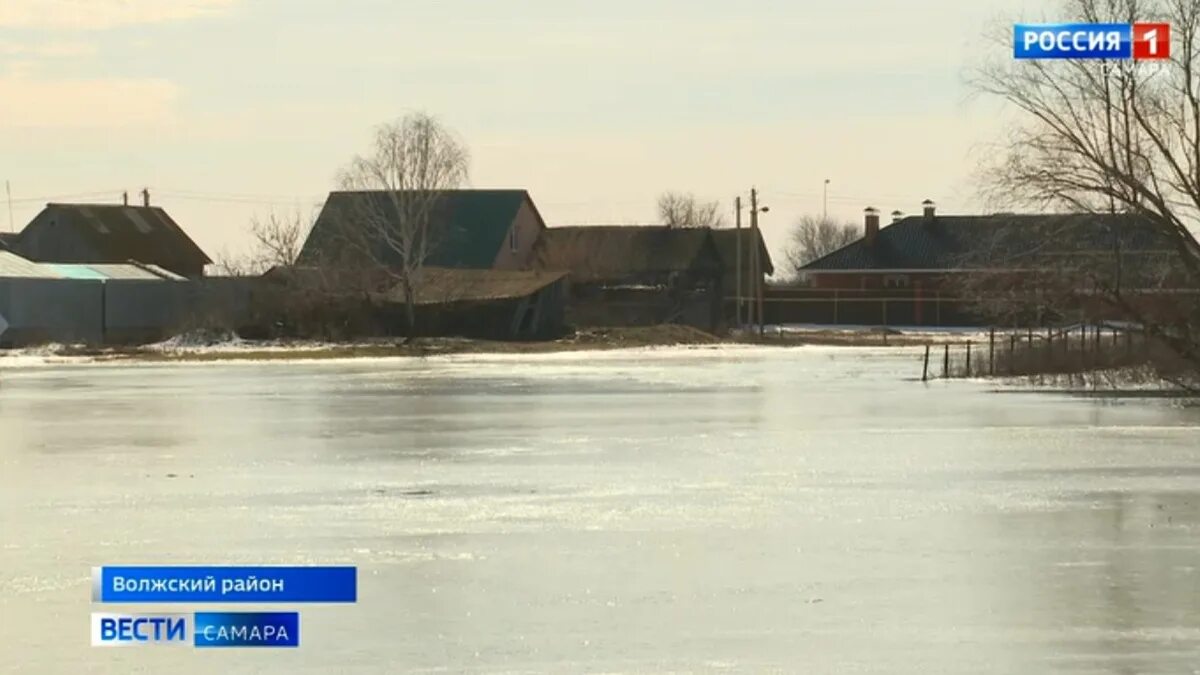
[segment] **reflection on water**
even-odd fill
[[[993,394],[982,383],[914,383],[915,351],[808,350],[685,350],[327,363],[50,367],[3,371],[0,399],[0,671],[47,672],[263,672],[796,670],[814,672],[1193,672],[1200,663],[1200,412],[1163,400],[1093,400],[1057,394]],[[86,647],[90,566],[108,563],[348,563],[360,566],[360,602],[355,606],[303,608],[302,647],[294,653],[197,653],[190,650],[94,650]]]

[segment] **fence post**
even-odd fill
[[[966,345],[966,375],[969,379],[972,375],[971,360],[972,348],[972,344],[969,340]]]
[[[944,345],[943,375],[943,378],[949,378],[949,345],[948,343]]]
[[[928,377],[928,369],[930,353],[930,345],[926,344],[925,348],[923,365],[922,378],[923,382],[927,381]]]
[[[991,326],[989,333],[989,376],[995,376],[995,328]]]
[[[1015,352],[1015,345],[1017,337],[1015,334],[1010,334],[1009,347],[1009,375],[1014,374],[1015,360],[1014,356]]]

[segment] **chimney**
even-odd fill
[[[128,198],[128,192],[124,191],[122,195],[123,202],[123,206],[128,206],[129,201]]]
[[[904,216],[903,212],[899,210],[894,210],[891,214],[892,219],[891,223],[895,223],[901,220]]]
[[[143,207],[150,207],[150,194],[148,188],[144,188],[141,193],[143,198]]]
[[[864,210],[865,218],[865,233],[864,238],[867,244],[873,244],[878,233],[880,224],[880,218],[879,211],[873,207],[868,207]]]
[[[927,199],[922,202],[923,212],[923,216],[926,223],[932,223],[935,218],[936,209],[935,208],[935,204],[931,199]]]

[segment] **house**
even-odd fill
[[[932,291],[955,283],[958,276],[1007,271],[1018,274],[1074,266],[1100,271],[1100,266],[1114,260],[1114,251],[1120,251],[1127,262],[1145,262],[1148,256],[1170,256],[1170,244],[1137,216],[1126,214],[1046,214],[938,215],[932,201],[925,201],[922,215],[895,219],[890,225],[880,228],[878,211],[868,208],[865,213],[863,238],[805,265],[801,271],[811,287],[826,289],[864,290],[921,288]],[[1135,264],[1125,272],[1130,274],[1146,266]]]
[[[722,323],[721,310],[723,268],[720,255],[708,229],[655,226],[580,226],[546,228],[533,253],[533,267],[545,270],[567,270],[572,295],[568,307],[568,320],[575,325],[608,326],[684,323],[715,332]]]
[[[765,277],[773,275],[775,271],[771,257],[760,232],[750,228],[725,228],[712,230],[711,234],[724,270],[721,281],[726,317],[731,321],[736,321],[736,302],[739,292],[745,304],[755,297],[756,289],[765,286]],[[756,247],[758,256],[759,273],[755,274],[754,268]],[[740,267],[738,263],[739,252],[741,257]],[[739,283],[739,270],[741,278]]]
[[[800,272],[807,289],[781,289],[773,294],[779,303],[769,317],[778,322],[849,323],[883,325],[958,325],[978,323],[977,310],[1005,293],[1044,284],[1054,274],[1074,289],[1090,283],[1118,284],[1127,289],[1160,289],[1178,267],[1171,244],[1142,218],[1129,214],[1043,214],[939,215],[932,201],[925,201],[920,216],[902,217],[895,213],[893,222],[881,228],[879,212],[869,207],[865,212],[863,238],[805,265]],[[1040,323],[1050,318],[1042,316],[1020,319]]]
[[[213,262],[161,207],[96,204],[66,204],[50,203],[29,223],[15,239],[7,243],[8,249],[32,261],[55,263],[106,264],[140,263],[157,266],[183,277],[198,278],[203,276],[205,265]]]
[[[422,263],[433,267],[507,270],[524,269],[529,266],[531,252],[545,224],[527,191],[512,189],[465,189],[439,191],[430,220],[430,253]],[[300,253],[298,263],[302,265],[315,265],[327,261],[361,256],[359,245],[370,247],[372,260],[399,267],[399,255],[384,242],[380,229],[363,224],[378,217],[394,219],[397,207],[387,191],[331,192],[330,193]]]

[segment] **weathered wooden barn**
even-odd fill
[[[721,307],[723,268],[720,255],[708,229],[655,226],[580,226],[546,228],[534,249],[533,262],[538,269],[568,271],[571,291],[567,314],[568,323],[578,326],[618,326],[681,323],[712,331],[718,331],[723,323]]]

